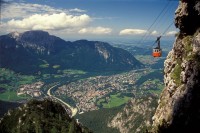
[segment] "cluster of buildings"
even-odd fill
[[[80,112],[85,112],[95,110],[99,109],[98,108],[96,102],[97,100],[102,98],[108,96],[111,92],[116,91],[122,92],[127,90],[134,86],[135,82],[139,77],[139,74],[134,72],[130,72],[128,73],[120,74],[109,76],[103,76],[91,77],[87,79],[81,80],[64,85],[58,88],[56,92],[58,96],[59,95],[65,95],[68,97],[72,98],[76,103],[76,105]]]
[[[44,82],[38,81],[40,82],[36,82],[32,84],[29,84],[23,85],[18,89],[17,93],[18,97],[20,95],[26,94],[31,96],[32,97],[40,97],[42,95],[42,91],[40,90],[41,88],[44,84]]]
[[[140,87],[145,90],[155,89],[153,90],[157,89],[160,89],[159,86],[162,87],[164,86],[164,83],[158,80],[150,81],[152,80],[147,80],[147,81],[143,83]]]

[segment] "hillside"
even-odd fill
[[[87,128],[81,126],[81,125],[77,124],[76,120],[69,117],[64,108],[59,104],[52,101],[45,99],[47,100],[41,101],[39,101],[33,100],[13,110],[9,110],[7,114],[0,120],[0,131],[4,133],[9,133],[13,132],[20,133],[25,132],[40,133],[44,132],[61,133],[67,133],[65,132],[74,133],[87,133],[92,132],[87,129]]]
[[[65,41],[44,31],[27,31],[23,33],[14,32],[7,35],[0,36],[0,67],[8,68],[17,72],[25,74],[34,74],[39,72],[45,73],[47,72],[56,73],[59,68],[59,70],[70,69],[75,69],[87,71],[123,71],[130,70],[134,68],[139,68],[143,65],[139,61],[135,59],[133,55],[126,51],[120,48],[116,48],[107,43],[97,41],[93,41],[81,40],[73,42]]]
[[[160,97],[159,104],[155,114],[153,118],[153,125],[154,127],[153,132],[169,133],[179,132],[183,133],[200,132],[200,125],[200,92],[200,45],[200,0],[181,0],[178,9],[176,10],[175,23],[176,27],[180,29],[180,31],[177,37],[172,50],[170,51],[164,64],[165,67],[164,72],[164,78],[165,88],[162,93]]]
[[[118,129],[120,132],[121,133],[142,133],[146,131],[148,127],[149,128],[150,128],[152,124],[152,119],[151,119],[155,111],[157,104],[157,97],[152,95],[147,95],[140,98],[134,98],[129,101],[123,109],[123,110],[119,112],[113,117],[111,121],[108,122],[108,127],[110,127]]]
[[[4,114],[8,112],[7,111],[10,109],[13,109],[21,105],[20,103],[9,102],[3,101],[0,100],[0,118],[3,117]]]

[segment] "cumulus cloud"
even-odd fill
[[[8,33],[13,31],[17,31],[22,32],[26,30],[45,30],[51,32],[57,32],[58,34],[57,30],[62,31],[60,30],[65,31],[65,34],[76,33],[82,28],[89,25],[92,20],[93,20],[90,16],[84,13],[88,11],[77,8],[71,9],[55,8],[47,5],[33,4],[29,3],[25,3],[21,0],[18,2],[14,1],[10,2],[7,2],[2,5],[2,9],[1,16],[2,21],[0,27],[0,34],[3,34]]]
[[[177,31],[170,31],[166,33],[166,36],[173,36],[178,33],[177,32]]]
[[[148,31],[147,30],[137,29],[123,29],[125,30],[121,30],[119,34],[120,35],[142,35],[148,33]]]
[[[113,31],[112,30],[111,28],[99,27],[90,27],[86,28],[82,28],[81,31],[80,29],[78,33],[81,34],[93,34],[100,35],[105,34],[109,34]]]
[[[23,18],[28,17],[35,14],[52,14],[57,13],[55,14],[61,13],[72,14],[77,12],[80,13],[86,12],[87,11],[78,8],[70,9],[55,8],[52,7],[47,5],[34,4],[26,3],[20,3],[12,2],[10,3],[5,3],[3,7],[2,8],[2,19]]]
[[[59,13],[63,12],[67,13],[68,11],[64,9],[56,9],[52,7],[45,5],[34,4],[20,3],[11,3],[7,5],[4,6],[6,7],[3,7],[2,12],[2,19],[19,18],[23,18],[28,17],[34,14],[48,14]]]
[[[65,13],[61,13],[57,14],[51,14],[53,15],[46,14],[42,15],[40,14],[36,14],[29,17],[25,18],[21,20],[17,20],[13,19],[7,22],[6,25],[11,28],[15,29],[19,29],[36,30],[58,30],[62,29],[78,27],[82,27],[88,24],[91,20],[90,16],[89,16],[85,14],[77,16],[69,15]]]

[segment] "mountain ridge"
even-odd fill
[[[3,67],[9,68],[18,72],[27,73],[37,73],[37,72],[42,64],[50,64],[47,66],[59,65],[61,69],[78,69],[86,71],[109,71],[111,70],[116,71],[120,71],[129,70],[135,68],[139,68],[143,66],[139,61],[135,59],[133,55],[126,51],[122,49],[113,47],[109,44],[104,42],[94,41],[80,40],[73,42],[62,40],[61,38],[51,35],[47,32],[41,31],[27,31],[23,33],[12,32],[6,35],[0,36],[0,66]],[[50,71],[54,71],[51,67],[46,68]],[[30,72],[28,72],[27,68],[30,68]],[[22,67],[23,69],[19,68]]]
[[[48,132],[52,132],[67,133],[65,132],[74,133],[91,133],[91,131],[87,128],[83,126],[79,123],[73,118],[70,117],[67,113],[64,107],[60,104],[49,99],[45,99],[43,100],[31,100],[27,103],[26,103],[15,109],[11,110],[8,111],[0,121],[0,132],[8,133],[13,132],[30,132],[37,133]]]

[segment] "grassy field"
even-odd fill
[[[49,63],[45,60],[40,60],[44,63],[38,66],[41,68],[48,68],[49,67]]]
[[[60,65],[54,65],[53,68],[56,69],[60,68]]]
[[[108,100],[107,101],[109,102],[106,102],[105,98],[103,99],[98,100],[97,104],[99,107],[102,103],[104,109],[105,108],[111,108],[120,106],[126,103],[130,100],[131,97],[123,96],[121,96],[121,93],[118,93],[114,95],[110,95],[110,99]]]
[[[38,66],[41,68],[48,68],[49,66],[49,64],[42,64]]]
[[[87,74],[87,72],[80,70],[66,69],[64,70],[57,70],[57,74],[49,74],[47,73],[42,75],[42,79],[57,79],[71,76],[78,77],[79,75],[83,75]],[[56,69],[60,67],[59,65],[52,66],[54,67],[52,68]]]
[[[17,92],[16,92],[19,87],[20,86],[26,84],[30,84],[36,81],[37,80],[35,76],[22,75],[18,73],[16,73],[8,69],[2,68],[0,68],[0,87],[6,90],[4,91],[6,92],[0,93],[0,100],[8,101],[12,101],[24,99],[30,98],[27,96],[17,96]]]
[[[0,69],[0,87],[2,87],[6,89],[10,89],[15,88],[21,85],[33,83],[35,80],[36,82],[36,77],[34,76],[20,75],[22,74],[15,73],[12,71],[7,69],[1,68]]]
[[[23,77],[22,75],[19,81],[19,85],[29,84],[33,83],[36,79],[36,77],[32,76],[23,75]]]
[[[160,94],[162,91],[164,87],[164,86],[163,82],[158,79],[154,79],[152,80],[148,80],[143,83],[141,83],[143,84],[138,87],[141,88],[145,91],[143,92],[151,92],[149,93],[160,95]]]
[[[148,91],[154,94],[160,95],[162,91],[163,90],[160,89],[156,90],[150,90]]]
[[[78,75],[86,74],[86,72],[81,70],[77,70],[67,69],[62,71],[64,72],[62,73],[66,74],[73,75],[77,74]]]
[[[13,101],[25,99],[30,98],[27,96],[17,96],[17,95],[16,91],[7,91],[4,93],[0,93],[0,100],[7,101]]]

